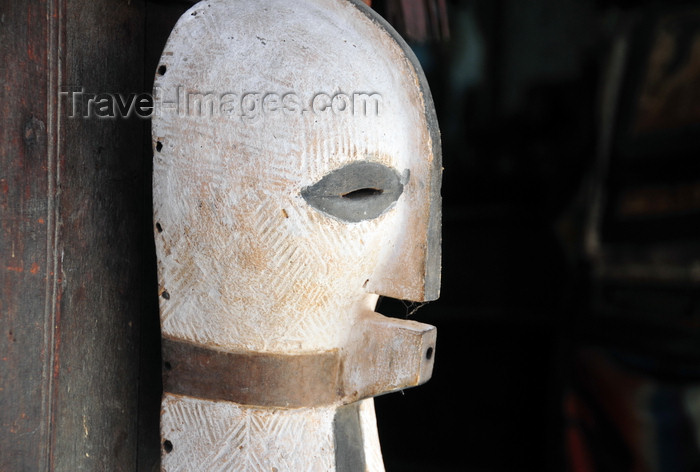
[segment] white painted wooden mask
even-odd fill
[[[413,54],[391,28],[364,5],[346,0],[264,1],[209,0],[198,4],[176,24],[163,52],[156,76],[153,127],[154,165],[154,216],[163,336],[226,350],[283,353],[317,352],[345,347],[362,314],[373,311],[378,295],[417,301],[437,299],[440,281],[440,195],[441,173],[440,140],[432,100],[424,75]]]

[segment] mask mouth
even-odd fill
[[[342,350],[342,378],[340,383],[346,396],[345,402],[384,394],[423,384],[431,378],[434,364],[437,331],[434,326],[411,320],[385,316],[375,311],[367,310],[362,313],[354,325]]]
[[[400,319],[406,319],[410,318],[418,312],[422,308],[428,304],[430,300],[419,301],[407,300],[380,295],[378,298],[374,311],[382,314],[388,317]]]
[[[374,312],[390,318],[403,319],[407,319],[414,315],[422,308],[427,305],[430,301],[417,301],[401,299],[379,294],[371,293],[367,293],[361,303],[360,310],[364,312]]]

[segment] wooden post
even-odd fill
[[[0,10],[0,108],[0,415],[0,471],[133,471],[137,469],[140,322],[145,280],[143,276],[151,262],[140,257],[145,238],[141,218],[148,213],[148,160],[143,158],[142,143],[146,122],[137,118],[99,118],[95,116],[70,116],[72,102],[62,91],[83,89],[87,93],[130,93],[143,89],[143,2],[97,0],[21,0],[4,3]]]

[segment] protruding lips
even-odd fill
[[[344,403],[424,384],[431,378],[434,364],[437,331],[435,327],[414,321],[387,317],[375,312],[365,312],[357,321],[343,350],[340,383]]]

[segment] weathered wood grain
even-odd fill
[[[2,66],[0,184],[0,448],[0,471],[105,471],[136,470],[138,401],[138,350],[143,261],[137,255],[144,234],[138,228],[145,168],[141,150],[144,123],[137,119],[67,118],[67,101],[58,94],[64,85],[79,86],[90,92],[128,93],[143,88],[143,4],[139,2],[97,1],[6,1],[0,9],[0,62]]]
[[[49,70],[47,62],[57,58],[55,27],[43,19],[54,5],[44,3],[18,2],[4,6],[1,13],[3,26],[0,30],[0,60],[3,76],[0,122],[2,149],[0,171],[0,327],[0,397],[2,404],[0,411],[0,470],[48,470],[50,463],[50,440],[52,432],[52,407],[54,328],[57,304],[54,293],[59,282],[55,242],[56,223],[55,204],[57,161],[55,134],[52,125],[57,118],[56,97],[49,97],[45,91],[57,80]]]

